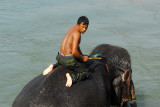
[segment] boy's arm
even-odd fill
[[[77,58],[83,59],[83,55],[82,55],[80,50],[79,52],[80,47],[79,49],[80,36],[79,34],[75,33],[74,32],[72,43],[72,54]]]
[[[87,61],[88,60],[88,56],[83,56],[83,55],[79,47],[80,39],[80,35],[78,34],[79,35],[75,34],[73,35],[72,48],[72,54],[77,58],[79,58],[83,60],[83,61]]]

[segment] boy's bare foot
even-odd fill
[[[52,63],[48,68],[44,70],[43,75],[46,75],[53,71],[54,67]]]
[[[66,87],[71,87],[72,83],[72,79],[69,73],[66,73],[67,81],[66,83]]]

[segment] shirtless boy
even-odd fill
[[[81,51],[80,46],[79,47],[81,40],[81,34],[84,34],[88,27],[89,23],[89,21],[87,17],[83,16],[80,16],[78,20],[76,25],[70,28],[63,40],[61,46],[60,52],[58,54],[56,58],[58,62],[55,64],[54,65],[52,64],[46,69],[44,70],[43,75],[49,74],[51,72],[59,65],[63,65],[68,68],[72,70],[73,70],[73,72],[72,74],[66,73],[67,82],[66,83],[66,87],[70,87],[73,83],[79,82],[79,81],[84,79],[88,77],[89,75],[88,71],[85,67],[83,62],[89,61],[88,60],[88,56],[83,55]]]

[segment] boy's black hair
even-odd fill
[[[89,25],[89,21],[87,17],[86,16],[82,16],[78,18],[77,24],[81,24],[79,23],[83,22],[83,25]]]

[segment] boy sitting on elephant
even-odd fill
[[[66,87],[70,87],[72,84],[80,81],[88,77],[89,76],[89,72],[88,71],[85,67],[83,62],[89,61],[88,60],[88,56],[83,55],[81,51],[80,46],[79,47],[81,40],[81,34],[84,34],[88,27],[89,23],[89,21],[87,17],[83,16],[80,16],[78,20],[76,25],[70,28],[63,40],[61,45],[60,52],[58,52],[58,54],[56,58],[58,62],[55,64],[54,65],[52,64],[46,69],[44,70],[43,75],[49,74],[51,72],[59,65],[61,64],[70,69],[74,71],[73,72],[72,74],[66,73],[67,82],[66,83]]]

